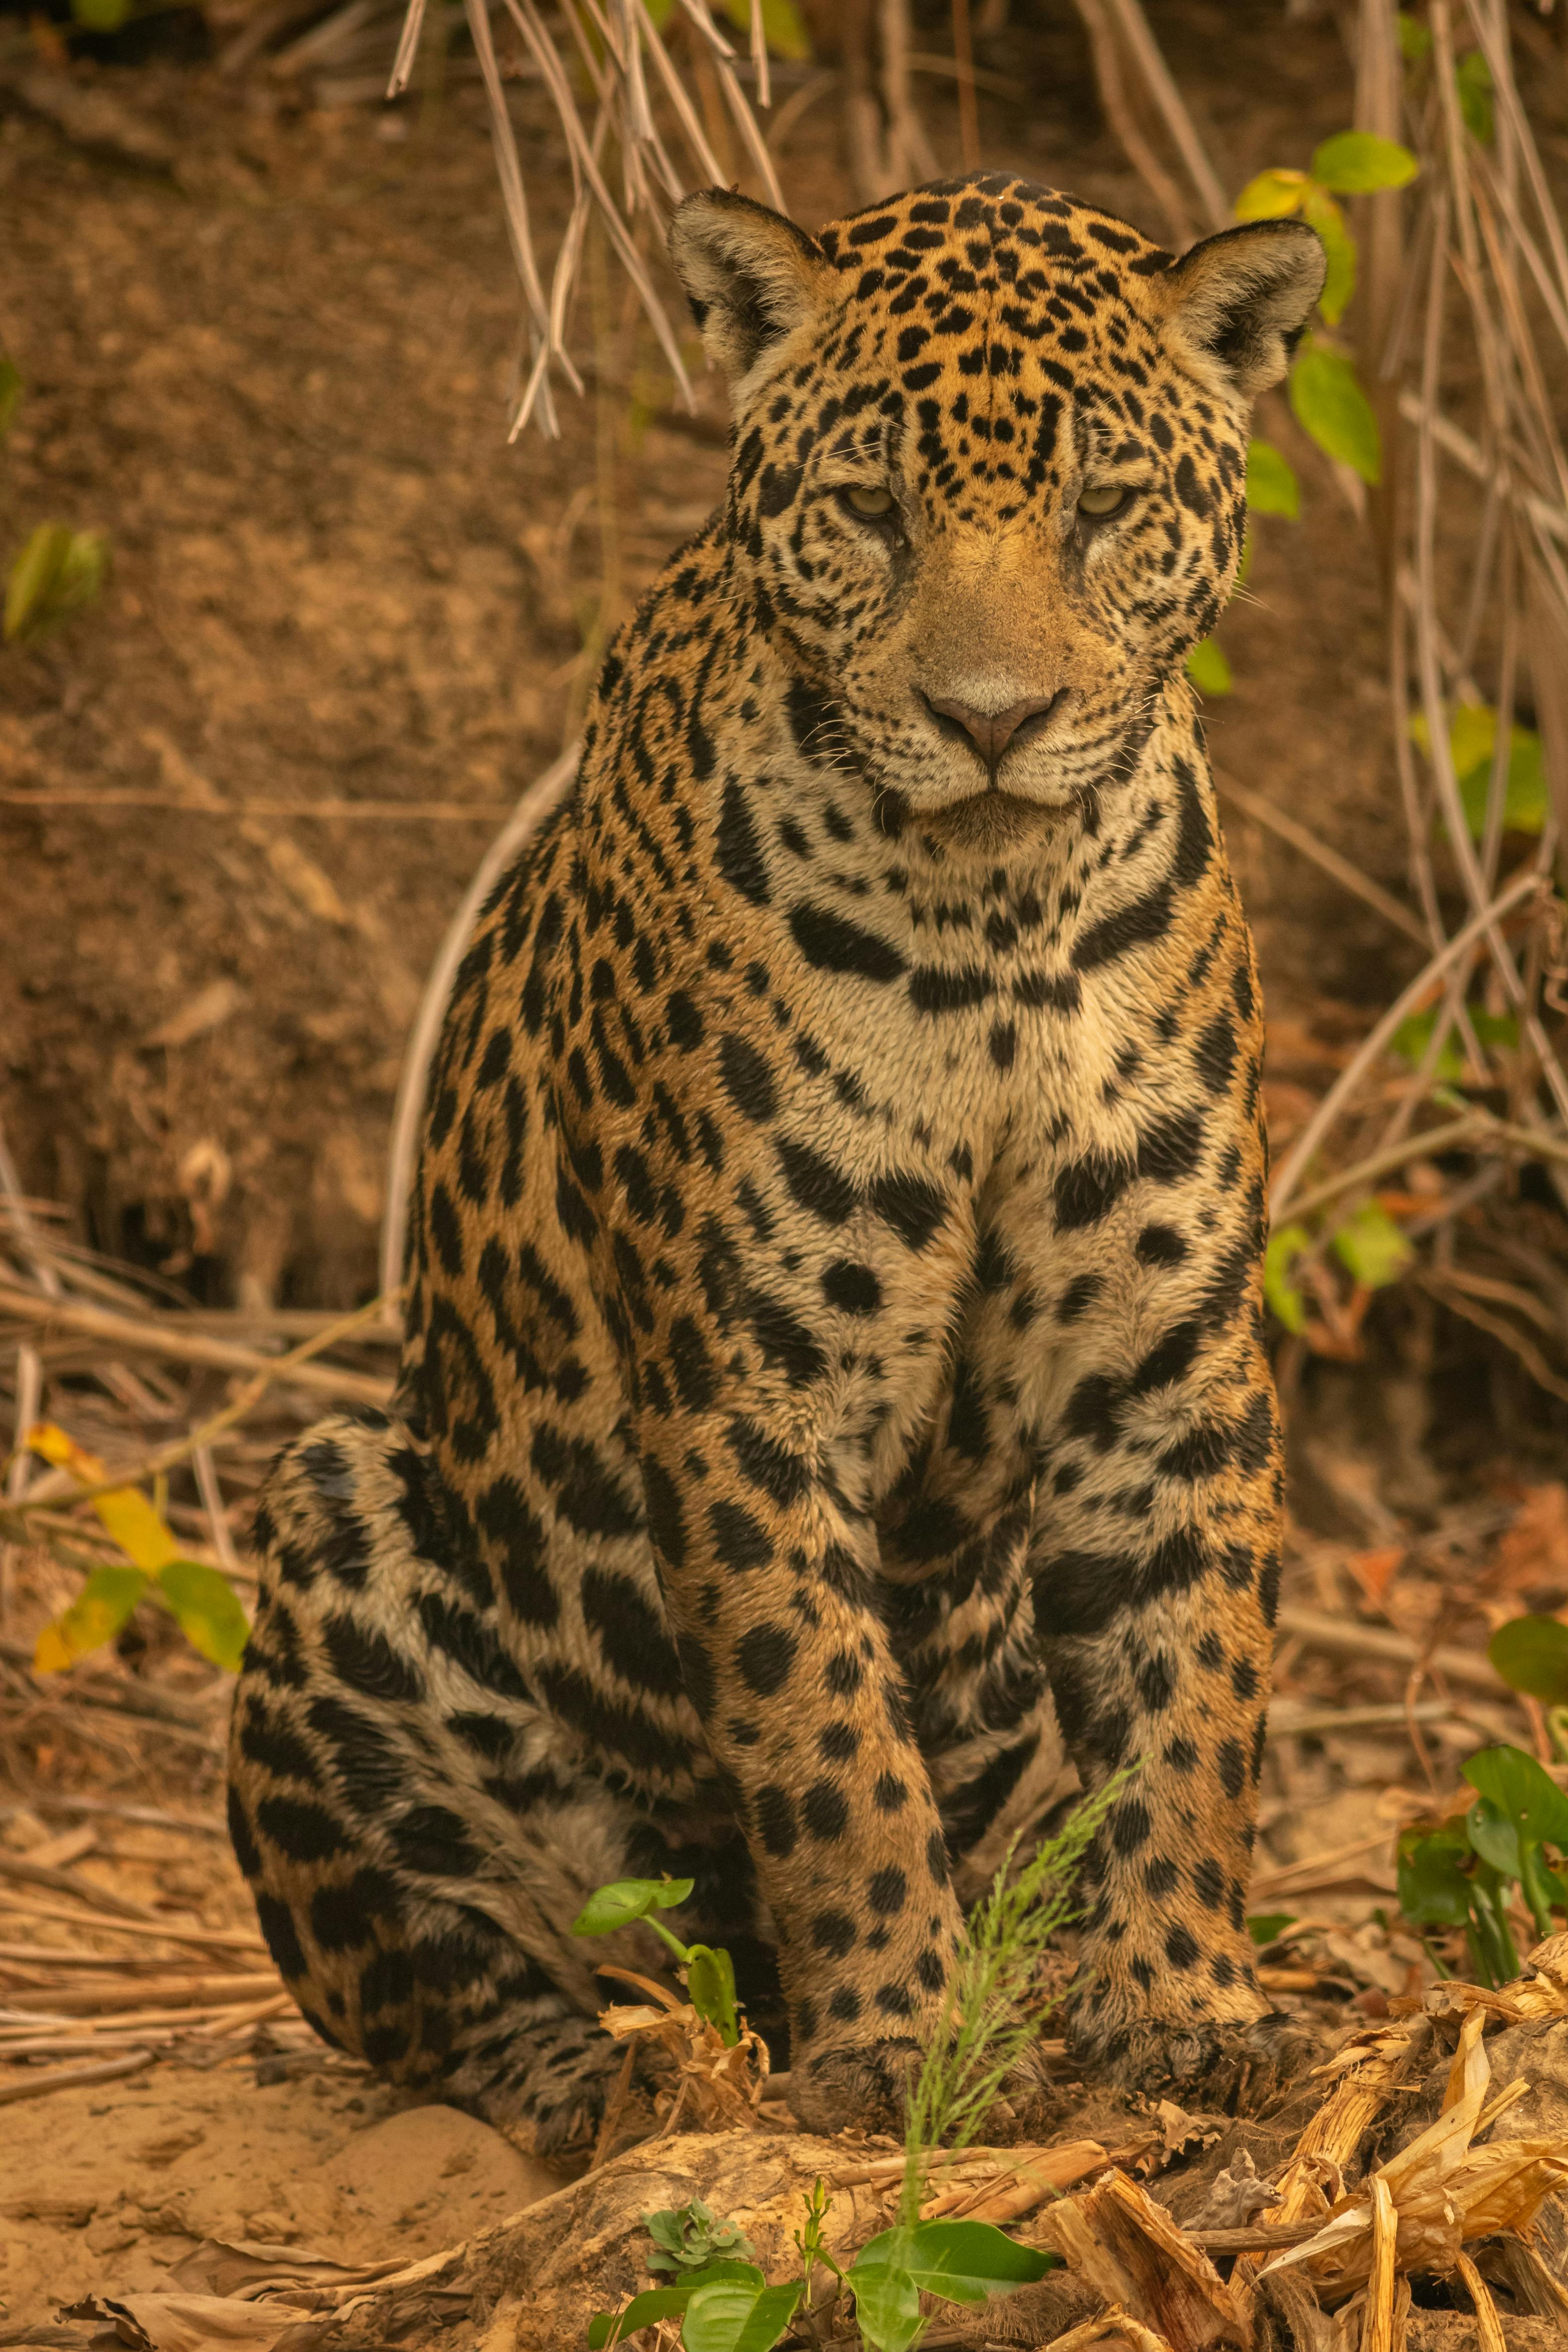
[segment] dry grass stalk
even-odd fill
[[[117,2080],[142,2072],[155,2062],[151,2052],[138,2051],[100,2063],[80,2067],[52,2070],[7,2083],[0,2081],[0,2105],[11,2105],[55,2092]]]
[[[0,1318],[38,1337],[54,1330],[78,1332],[121,1350],[275,1381],[327,1395],[384,1406],[393,1384],[380,1377],[318,1364],[310,1360],[331,1342],[324,1334],[285,1355],[271,1360],[236,1343],[182,1329],[180,1317],[127,1317],[83,1302],[44,1297],[0,1278]],[[80,1498],[79,1483],[62,1473],[37,1480],[27,1499],[33,1507],[61,1496]],[[343,1337],[372,1310],[361,1310],[353,1318],[341,1318],[333,1337]]]
[[[159,1941],[195,1947],[205,1953],[230,1952],[258,1958],[266,1956],[266,1947],[259,1936],[242,1931],[203,1928],[197,1922],[186,1927],[173,1921],[166,1923],[100,1918],[91,1922],[95,1931],[134,1938],[150,1937]],[[79,1913],[58,1907],[21,1903],[0,1894],[0,1911],[5,1917],[65,1924],[79,1928],[89,1924]],[[42,1957],[56,1958],[54,1948],[36,1948]]]
[[[1426,946],[1428,960],[1284,1154],[1271,1193],[1275,1215],[1329,1213],[1333,1218],[1427,1146],[1417,1128],[1445,1044],[1457,1035],[1473,1083],[1501,1087],[1510,1102],[1507,1127],[1440,1136],[1442,1149],[1544,1159],[1567,1205],[1568,1068],[1544,1018],[1543,980],[1557,954],[1543,892],[1568,809],[1568,469],[1539,336],[1568,349],[1568,245],[1514,80],[1510,26],[1500,0],[1433,0],[1433,70],[1419,83],[1404,73],[1390,0],[1361,0],[1357,126],[1411,143],[1423,167],[1408,195],[1382,194],[1363,205],[1360,318],[1363,365],[1384,442],[1384,483],[1372,508],[1388,609],[1392,722],[1419,922],[1291,820],[1231,797]],[[1186,201],[1151,148],[1135,100],[1160,117],[1210,226],[1228,216],[1220,186],[1135,0],[1080,0],[1108,116],[1164,219],[1180,235],[1187,226]],[[1532,693],[1555,814],[1526,865],[1501,882],[1511,729],[1525,691]],[[1437,1013],[1422,1064],[1340,1176],[1310,1184],[1311,1169],[1342,1124],[1373,1119],[1388,1047],[1404,1020],[1435,1003]],[[1474,673],[1483,653],[1495,672],[1496,751],[1479,840],[1473,838],[1448,741],[1455,709],[1485,699]],[[1527,1295],[1516,1283],[1484,1305],[1448,1262],[1439,1277],[1444,1302],[1510,1348],[1542,1387],[1568,1394],[1568,1383],[1528,1329]],[[1463,124],[1453,71],[1459,52],[1474,45],[1485,58],[1495,91],[1496,142],[1484,146]],[[1444,407],[1455,296],[1463,313],[1461,341],[1480,362],[1480,414],[1469,431]],[[1440,476],[1445,461],[1486,488],[1479,539],[1449,563],[1442,538],[1456,509]],[[1479,963],[1498,1006],[1518,1021],[1519,1050],[1483,1047],[1468,1006]],[[1458,1189],[1447,1212],[1423,1222],[1453,1252]],[[1425,781],[1410,740],[1413,701],[1429,740]],[[1451,926],[1443,910],[1457,884],[1467,911]]]
[[[486,93],[507,229],[527,313],[531,356],[510,424],[513,436],[531,421],[549,435],[558,434],[552,372],[582,391],[567,340],[589,224],[596,218],[651,325],[681,398],[691,404],[680,340],[645,257],[668,209],[689,186],[722,183],[730,177],[714,156],[681,68],[639,0],[565,0],[547,16],[533,0],[503,0],[503,6],[551,101],[566,149],[574,186],[574,205],[555,258],[548,292],[536,252],[524,175],[490,26],[488,0],[465,0],[466,15]],[[760,194],[782,209],[784,200],[769,151],[736,74],[736,53],[700,0],[681,0],[670,30],[697,48],[733,121]],[[409,85],[425,19],[425,0],[410,0],[387,92],[395,98]],[[761,0],[752,0],[749,48],[759,103],[772,103]],[[604,166],[612,154],[620,163],[620,195],[612,193]],[[688,181],[675,159],[683,146],[696,172]],[[580,98],[592,107],[591,129],[579,108]]]

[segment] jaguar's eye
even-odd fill
[[[895,501],[891,491],[886,486],[849,486],[841,494],[845,502],[856,515],[868,520],[884,520],[894,510]]]
[[[1087,487],[1080,492],[1078,502],[1079,511],[1097,519],[1103,519],[1119,511],[1129,500],[1131,492],[1126,486],[1107,484]]]

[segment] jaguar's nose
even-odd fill
[[[993,780],[1005,751],[1039,732],[1065,697],[1066,688],[1050,695],[1021,699],[1000,710],[988,713],[962,701],[927,696],[922,697],[942,731],[952,737],[966,740],[984,762]]]

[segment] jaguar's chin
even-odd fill
[[[1057,827],[1068,814],[1072,803],[1037,801],[993,786],[933,810],[909,810],[909,824],[934,845],[953,852],[995,853]]]

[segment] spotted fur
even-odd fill
[[[1247,399],[1279,373],[1321,283],[1321,248],[1297,223],[1231,231],[1176,263],[1121,222],[1056,194],[989,175],[916,190],[810,237],[744,199],[713,191],[677,213],[671,251],[737,406],[727,504],[669,563],[604,665],[576,786],[491,898],[458,980],[434,1076],[414,1204],[406,1345],[396,1417],[337,1415],[287,1450],[259,1511],[262,1597],[234,1713],[232,1827],[272,1951],[311,2023],[390,2074],[565,2142],[592,2124],[616,2054],[595,2024],[596,1958],[566,1929],[600,1881],[667,1871],[697,1882],[675,1926],[734,1949],[752,2009],[793,2060],[797,2111],[814,2124],[883,2121],[939,2009],[962,1911],[1015,1835],[1037,1836],[1078,1785],[1139,1760],[1094,1852],[1075,2045],[1127,2079],[1183,2079],[1261,2015],[1244,1916],[1278,1565],[1280,1448],[1258,1304],[1264,1210],[1258,988],[1183,661],[1226,599],[1241,548]],[[614,1956],[657,1967],[660,1948],[639,1928]]]

